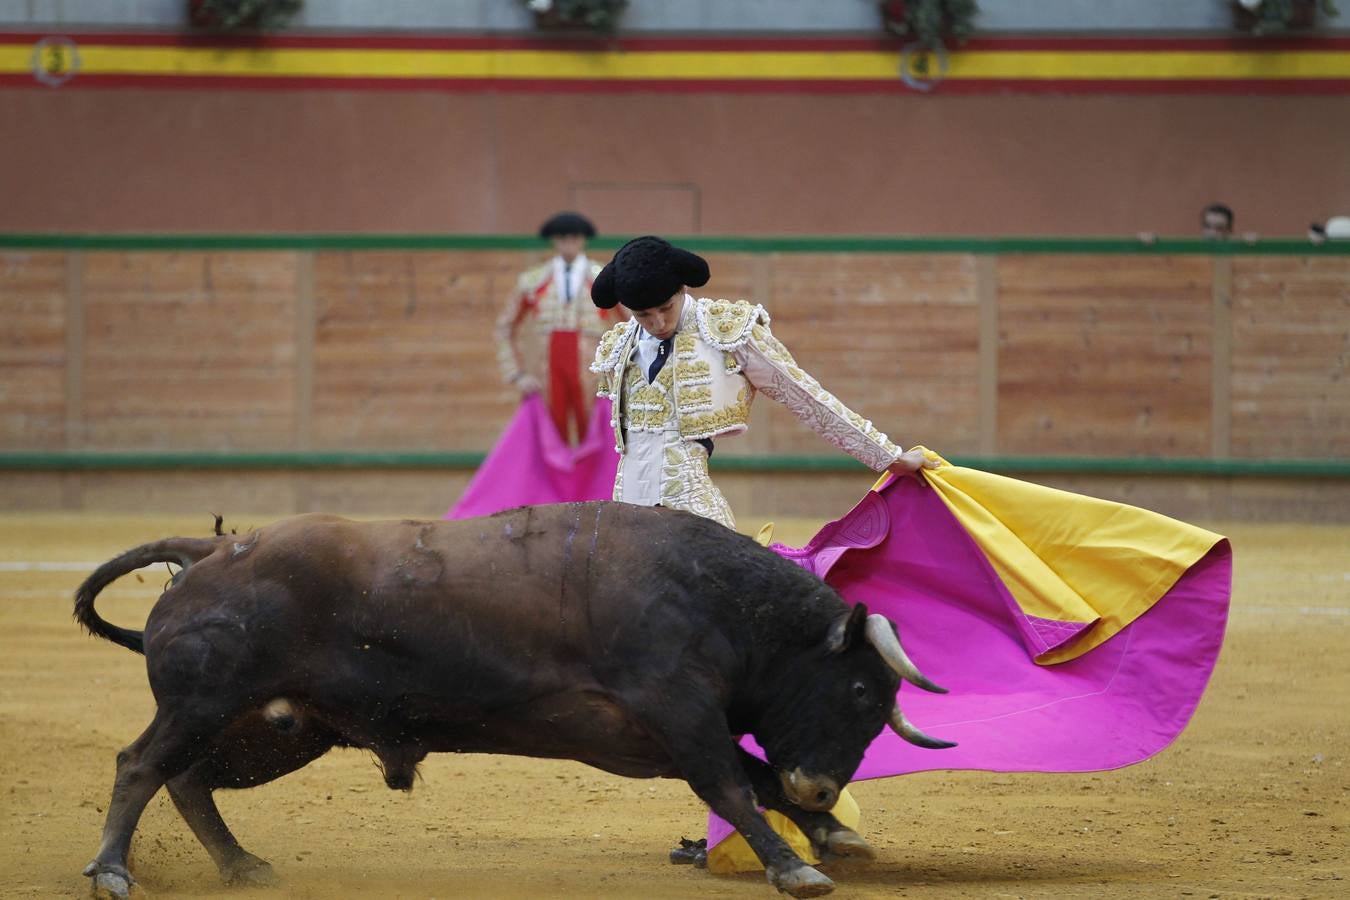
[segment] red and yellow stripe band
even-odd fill
[[[190,86],[360,89],[531,90],[826,91],[905,92],[930,87],[940,92],[1021,91],[1350,93],[1350,38],[1209,40],[1105,39],[1099,40],[989,39],[973,41],[939,60],[920,51],[905,53],[900,43],[879,39],[732,39],[660,38],[605,41],[514,38],[356,38],[293,36],[228,40],[161,34],[63,34],[1,33],[0,38],[0,85],[62,87]]]

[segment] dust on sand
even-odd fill
[[[880,856],[869,865],[832,870],[840,897],[1345,897],[1350,891],[1350,527],[1211,524],[1234,539],[1234,607],[1227,642],[1209,693],[1179,742],[1152,760],[1129,769],[1088,775],[921,774],[857,784],[853,790],[864,810],[863,832]],[[429,758],[411,795],[388,791],[369,754],[347,749],[262,788],[217,794],[225,817],[246,848],[272,862],[284,881],[281,889],[227,889],[163,792],[146,809],[131,862],[146,896],[257,898],[539,896],[623,897],[770,896],[759,874],[726,879],[665,862],[677,837],[702,834],[704,810],[681,782],[624,780],[575,764],[502,757],[437,755]],[[70,617],[72,591],[88,570],[70,563],[100,562],[135,544],[173,534],[206,534],[210,518],[47,515],[0,515],[0,836],[0,894],[8,896],[85,896],[89,885],[79,872],[96,849],[118,751],[151,720],[152,704],[141,657],[81,634]],[[99,611],[112,622],[140,623],[166,577],[157,573],[140,582],[129,576],[103,594]],[[816,523],[796,522],[778,528],[778,539],[802,542]],[[227,526],[263,523],[235,517]]]

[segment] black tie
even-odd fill
[[[657,355],[650,365],[647,374],[649,384],[654,382],[657,376],[665,364],[673,345],[673,336],[661,341]]]
[[[564,297],[565,303],[570,303],[573,299],[572,287],[571,283],[570,270],[572,263],[569,261],[564,261]]]

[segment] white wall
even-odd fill
[[[624,31],[721,31],[870,32],[879,29],[875,0],[632,0],[624,21]],[[1230,23],[1229,0],[982,0],[978,30],[994,32],[1038,31],[1207,31],[1228,29]],[[308,0],[292,27],[317,29],[522,31],[531,29],[531,18],[519,0]],[[185,25],[187,0],[0,0],[0,27],[21,28],[82,27],[178,29]],[[1350,29],[1349,11],[1331,22]]]

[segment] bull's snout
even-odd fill
[[[806,810],[816,812],[827,811],[834,807],[838,800],[840,788],[836,782],[827,776],[809,776],[799,768],[789,772],[779,772],[780,782],[786,796],[794,804]]]

